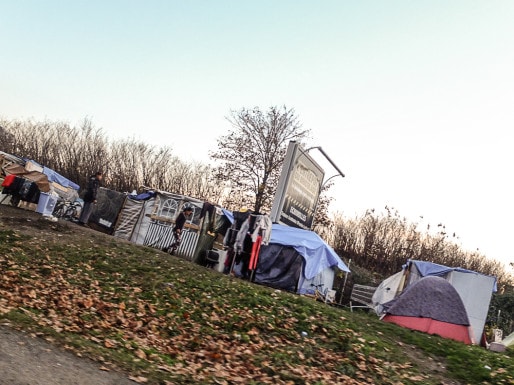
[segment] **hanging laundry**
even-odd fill
[[[216,216],[216,206],[206,201],[203,204],[199,218],[201,219],[208,214],[208,218],[207,231],[213,233],[214,231],[215,222]]]
[[[271,237],[272,221],[268,215],[261,215],[256,218],[254,229],[252,233],[252,241],[256,243],[257,237],[261,236],[261,243],[264,245],[268,245]]]

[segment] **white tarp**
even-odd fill
[[[404,277],[404,272],[403,270],[389,277],[380,283],[372,297],[372,303],[378,316],[382,313],[382,304],[383,304],[392,300],[397,296],[398,292],[401,288]]]
[[[323,285],[318,287],[323,291],[327,289],[332,289],[335,277],[335,272],[334,268],[330,267],[319,272],[316,276],[311,279],[308,279],[301,275],[299,281],[299,287],[298,292],[303,294],[306,293],[314,293],[314,286],[319,285]]]
[[[495,278],[477,273],[473,274],[456,271],[451,271],[446,278],[458,292],[465,306],[474,336],[474,341],[478,343],[481,339],[487,316],[495,282]]]

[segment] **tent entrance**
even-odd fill
[[[301,255],[292,247],[271,244],[266,246],[262,246],[256,271],[255,270],[254,282],[268,286],[293,292],[297,291],[298,282],[302,273],[303,259]]]

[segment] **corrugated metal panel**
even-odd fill
[[[160,249],[164,249],[171,245],[174,241],[174,236],[172,230],[173,227],[168,224],[164,224],[157,222],[151,222],[143,243],[144,245]],[[176,254],[189,259],[193,258],[195,249],[198,242],[199,236],[197,232],[184,229],[182,236],[181,246],[177,249]]]

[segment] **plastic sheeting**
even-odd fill
[[[291,247],[276,245],[270,245],[266,246],[262,246],[258,265],[255,273],[254,282],[281,289],[294,292],[297,288],[298,282],[302,271],[303,259],[296,250]]]
[[[457,267],[458,268],[453,268],[442,265],[436,264],[431,262],[412,260],[408,260],[407,264],[411,263],[415,265],[418,271],[422,277],[429,276],[445,276],[449,273],[455,271],[463,273],[473,274],[478,275],[484,275],[473,271],[469,270]],[[495,277],[491,277],[494,281],[493,291],[496,292],[497,290],[497,283]]]
[[[314,232],[310,231],[286,226],[278,224],[272,224],[272,230],[270,244],[278,244],[293,247],[298,253],[304,257],[305,263],[304,275],[306,279],[313,279],[319,272],[331,267],[337,267],[341,270],[347,272],[351,272],[346,265],[329,245],[325,243],[321,237]]]
[[[43,167],[43,173],[47,176],[49,181],[58,183],[63,186],[66,187],[70,187],[74,189],[75,190],[79,190],[80,187],[75,183],[69,180],[63,176],[53,170],[50,169],[46,167]]]
[[[4,167],[4,172],[8,175],[13,174],[27,179],[36,183],[39,189],[43,192],[50,192],[50,185],[47,176],[37,171],[27,171],[23,166],[16,164],[11,164]]]
[[[126,194],[101,187],[98,191],[97,200],[98,202],[95,206],[90,220],[111,232],[114,228],[115,224],[126,197]]]

